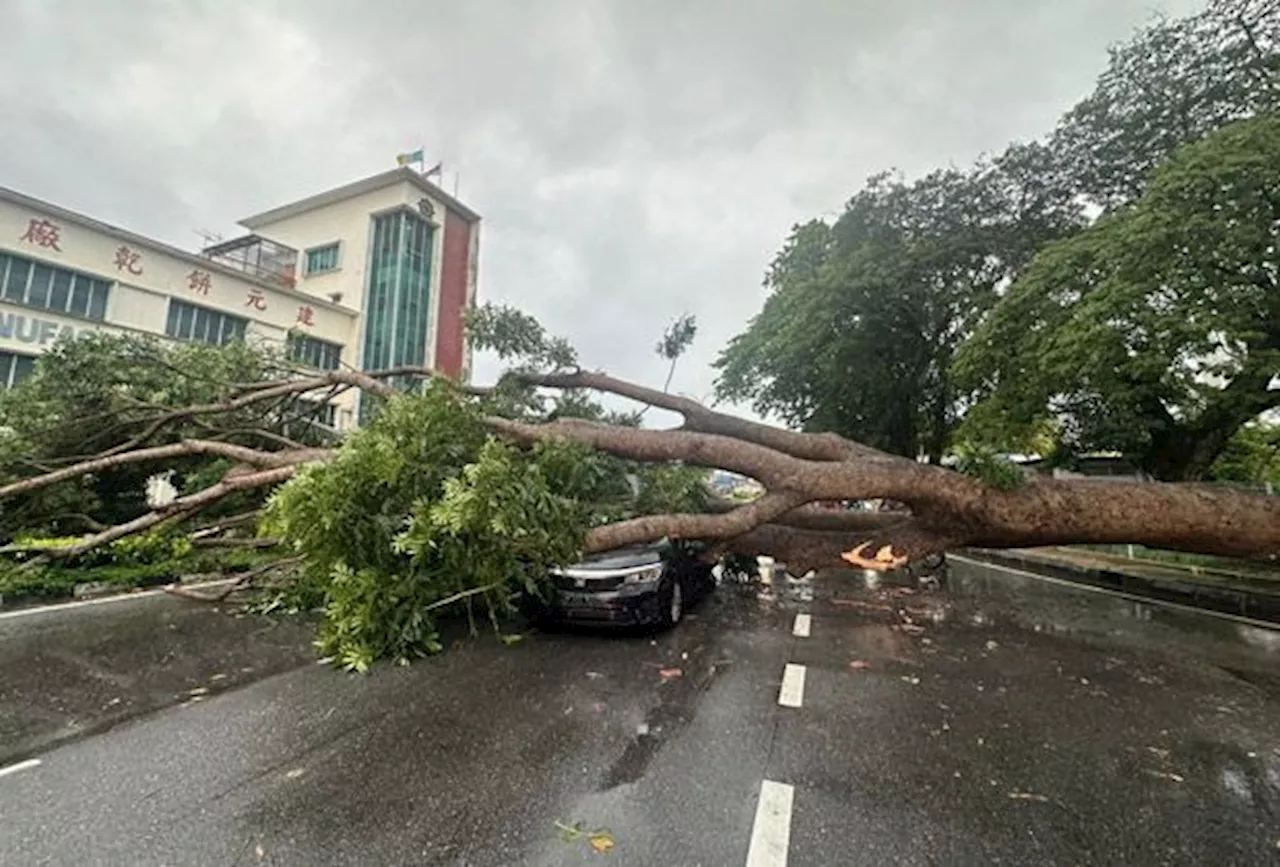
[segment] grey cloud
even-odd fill
[[[227,228],[239,216],[383,169],[398,150],[423,144],[446,165],[446,189],[460,172],[460,195],[484,215],[480,296],[524,307],[579,346],[586,364],[656,383],[666,372],[651,348],[667,321],[686,310],[699,316],[702,334],[677,378],[678,389],[705,397],[712,381],[709,361],[759,307],[763,269],[794,222],[836,212],[869,174],[892,166],[914,174],[1041,134],[1088,88],[1105,61],[1105,49],[1158,9],[1180,15],[1199,5],[1188,0],[971,0],[896,1],[652,0],[477,0],[470,2],[283,0],[166,3],[159,0],[0,0],[0,17],[10,32],[0,63],[0,91],[9,130],[0,158],[0,182],[189,247],[194,227]],[[497,366],[482,358],[478,375],[492,375]]]

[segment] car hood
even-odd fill
[[[601,572],[659,565],[662,561],[660,548],[656,546],[638,546],[629,548],[611,550],[587,556],[582,560],[561,570],[553,570],[568,572],[601,571]]]

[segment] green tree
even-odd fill
[[[969,171],[941,170],[909,184],[886,173],[873,177],[832,226],[817,220],[796,228],[765,276],[770,295],[745,332],[733,338],[718,359],[717,395],[721,400],[748,401],[756,411],[810,431],[834,431],[897,454],[941,459],[960,408],[950,374],[951,353],[995,300],[998,288],[1028,260],[1042,241],[1073,230],[1080,218],[1068,196],[1054,184],[1048,152],[1036,145],[1021,145]]]
[[[158,445],[195,437],[278,449],[283,444],[319,444],[332,436],[314,422],[320,407],[294,397],[282,403],[257,404],[242,411],[188,416],[152,431],[156,418],[174,410],[217,403],[238,385],[287,377],[292,367],[274,350],[238,342],[222,347],[164,342],[145,335],[83,334],[75,339],[59,342],[37,360],[32,376],[0,395],[0,478],[10,480],[28,473],[32,466],[54,467],[135,444]],[[9,502],[0,521],[0,533],[41,528],[56,532],[80,532],[98,522],[115,523],[147,511],[143,481],[154,472],[173,469],[180,488],[185,477],[225,471],[229,464],[209,457],[187,457],[160,465],[120,467]]]
[[[1093,203],[1108,209],[1137,199],[1142,193],[1155,167],[1181,146],[1195,142],[1223,125],[1280,108],[1280,15],[1273,0],[1212,0],[1203,12],[1180,19],[1160,18],[1111,50],[1110,59],[1093,92],[1065,115],[1049,142],[1073,188]]]
[[[1143,196],[1131,206],[1115,210],[1086,231],[1042,250],[956,357],[956,374],[979,402],[965,424],[976,438],[995,443],[1019,439],[1052,418],[1064,450],[1119,449],[1159,480],[1201,479],[1239,427],[1280,403],[1280,390],[1268,387],[1280,371],[1280,116],[1269,115],[1235,123],[1181,149],[1153,174]]]
[[[1270,485],[1273,489],[1280,488],[1280,425],[1259,420],[1243,426],[1228,442],[1211,468],[1210,475],[1214,480],[1241,484],[1257,487]]]

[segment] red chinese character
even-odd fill
[[[46,248],[50,248],[61,253],[61,249],[58,244],[60,239],[60,227],[47,219],[29,219],[29,224],[25,233],[19,239]]]
[[[143,270],[140,264],[142,254],[122,245],[116,250],[114,263],[118,270],[127,270],[130,274],[137,275],[141,275]]]
[[[257,310],[262,311],[266,310],[267,305],[264,294],[261,290],[255,289],[250,289],[245,306],[250,306]]]
[[[309,326],[314,326],[314,308],[308,305],[298,307],[297,322]]]
[[[207,295],[211,287],[211,276],[206,272],[197,269],[190,272],[187,276],[189,290]]]

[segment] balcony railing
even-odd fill
[[[247,235],[205,248],[201,254],[210,259],[255,277],[289,286],[296,285],[298,251],[257,235]]]

